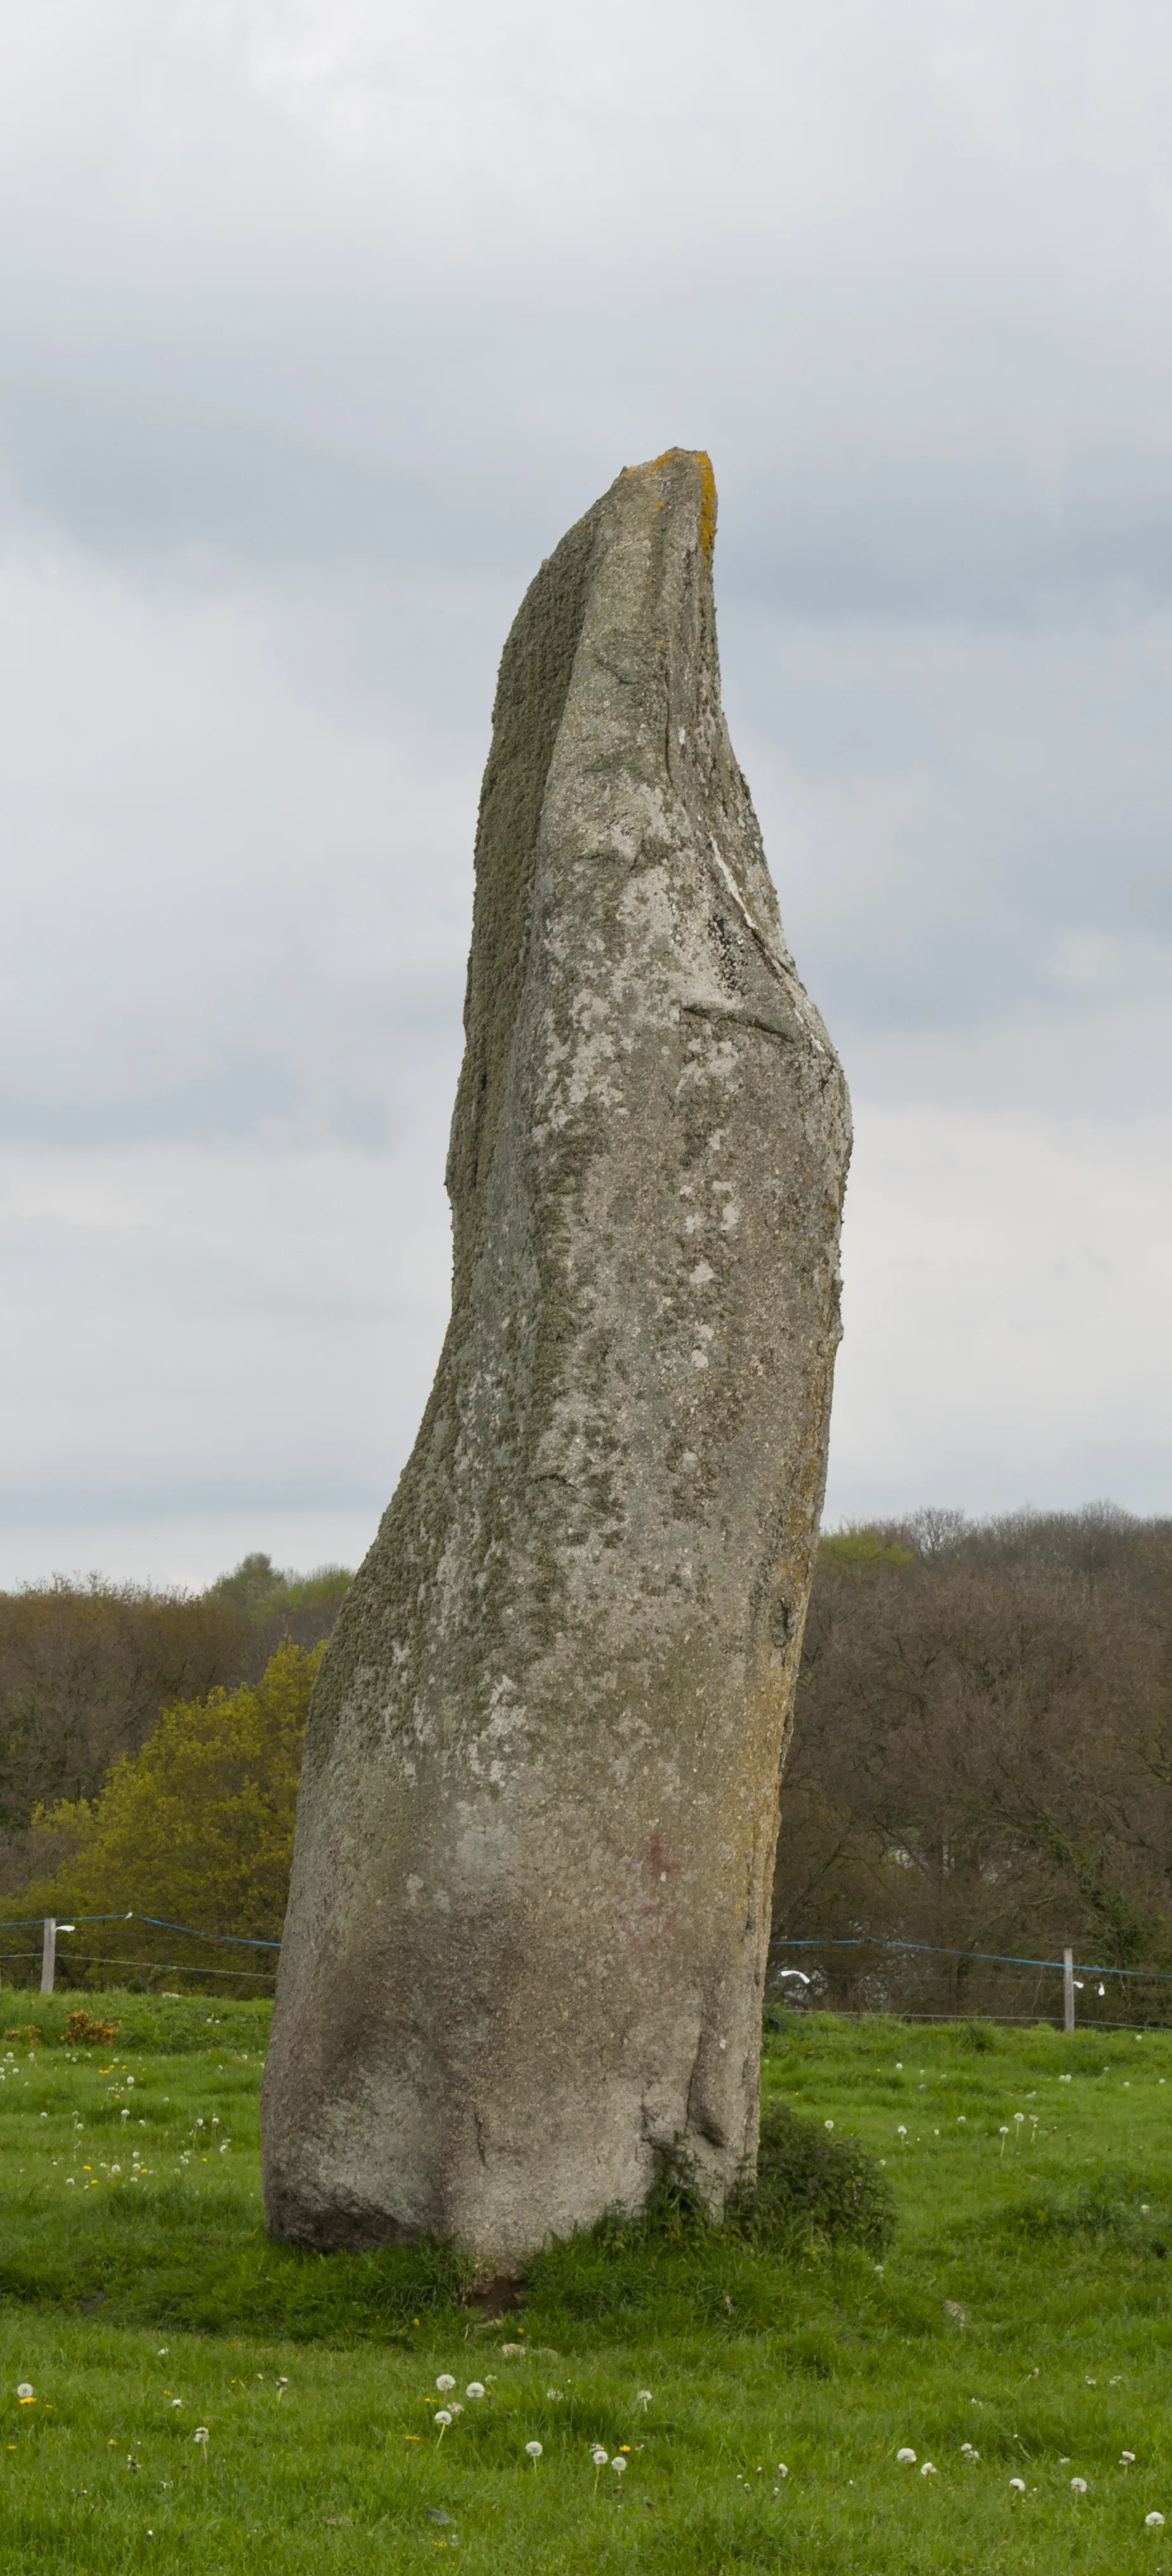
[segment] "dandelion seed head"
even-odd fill
[[[34,2390],[32,2384],[27,2382],[22,2382],[17,2385],[16,2393],[19,2401],[25,2404],[34,2398]]]
[[[1145,2527],[1151,2529],[1164,2528],[1165,2519],[1164,2515],[1158,2511],[1151,2511],[1145,2517]]]
[[[912,2447],[903,2446],[896,2452],[897,2463],[908,2465],[915,2464],[917,2455]]]
[[[436,2412],[433,2420],[436,2425],[446,2428],[450,2425],[453,2419],[451,2413],[445,2409],[441,2409]]]
[[[486,2392],[483,2383],[473,2381],[466,2386],[466,2396],[473,2401],[483,2399]]]
[[[1021,2477],[1010,2477],[1009,2484],[1012,2490],[1022,2494],[1026,2493],[1025,2482]]]
[[[526,2454],[535,2461],[543,2455],[543,2447],[539,2440],[530,2440],[525,2445]]]
[[[611,2458],[610,2465],[612,2470],[620,2474],[625,2473],[627,2466],[627,2460],[620,2455],[615,2455]]]
[[[608,2464],[608,2455],[604,2447],[596,2444],[591,2451],[592,2462],[597,2468]]]
[[[1071,2491],[1077,2495],[1085,2494],[1087,2490],[1087,2481],[1077,2475],[1071,2478],[1070,2485]]]
[[[438,2392],[447,2392],[454,2388],[456,2383],[453,2375],[445,2372],[437,2376],[435,2386]]]

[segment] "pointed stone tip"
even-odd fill
[[[716,528],[717,502],[714,472],[708,452],[674,447],[636,467],[623,469],[623,477],[649,476],[679,461],[698,467],[700,479],[700,510],[699,533],[706,564],[711,563]]]

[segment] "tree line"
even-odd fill
[[[855,2009],[1024,2013],[1055,2007],[1055,1975],[933,1955],[933,1950],[1057,1959],[1068,1942],[1080,1961],[1115,1969],[1172,1971],[1172,1520],[1141,1521],[1104,1505],[1074,1514],[1020,1514],[972,1525],[955,1513],[925,1512],[906,1524],[854,1529],[822,1540],[806,1632],[793,1743],[783,1785],[774,1903],[773,1968],[801,1966],[829,2004]],[[1172,2018],[1172,1988],[1106,1976],[1083,1980],[1079,2018]],[[801,1938],[822,1944],[811,1954],[784,1945]]]
[[[139,1752],[166,1707],[258,1682],[279,1644],[287,1638],[308,1649],[328,1635],[350,1577],[346,1569],[328,1566],[306,1576],[283,1572],[257,1551],[196,1596],[92,1578],[87,1584],[60,1579],[0,1595],[0,1896],[9,1897],[27,1882],[43,1853],[30,1850],[28,1835],[34,1812],[95,1797],[112,1765]]]
[[[1172,1919],[1172,1525],[1100,1507],[1071,1515],[1024,1514],[976,1524],[944,1511],[828,1535],[819,1550],[781,1805],[771,1961],[775,1994],[795,1991],[780,1971],[797,1966],[814,1982],[805,1992],[835,2008],[933,2013],[1049,2013],[1058,1999],[1053,1972],[992,1966],[977,1953],[1054,1960],[1068,1941],[1082,1960],[1147,1976],[1083,1979],[1080,2019],[1172,2019]],[[308,1579],[282,1576],[258,1555],[195,1600],[93,1585],[0,1597],[0,1783],[5,1801],[8,1912],[155,1913],[208,1929],[279,1939],[290,1862],[301,1737],[314,1673],[348,1579],[338,1568]],[[103,1932],[100,1966],[154,1978],[158,1961],[190,1970],[206,1952],[155,1942],[134,1925]]]

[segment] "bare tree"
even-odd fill
[[[1106,1969],[1172,1966],[1172,1522],[1139,1523],[1102,1505],[1080,1515],[1024,1515],[980,1525],[934,1510],[903,1526],[849,1532],[823,1542],[808,1626],[793,1750],[785,1777],[774,1904],[776,1940],[816,1937],[827,1999],[923,2010],[1039,2010],[1052,2001],[1054,1976],[1031,1970],[1013,1979],[975,1959],[933,1957],[933,1949],[1052,1959],[1066,1940]],[[1159,1990],[1128,1985],[1150,2015]],[[1119,1991],[1102,2000],[1119,2012]]]

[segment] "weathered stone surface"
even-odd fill
[[[755,2146],[760,2015],[777,1805],[821,1496],[838,1311],[836,1250],[850,1133],[838,1060],[787,951],[756,822],[721,716],[710,571],[716,501],[708,459],[678,450],[621,477],[545,562],[520,608],[502,662],[480,817],[467,1036],[448,1165],[456,1245],[451,1323],[417,1444],[326,1653],[311,1717],[264,2106],[266,2207],[272,2233],[332,2248],[437,2230],[497,2263],[647,2192],[656,2144],[682,2140],[719,2195]]]

